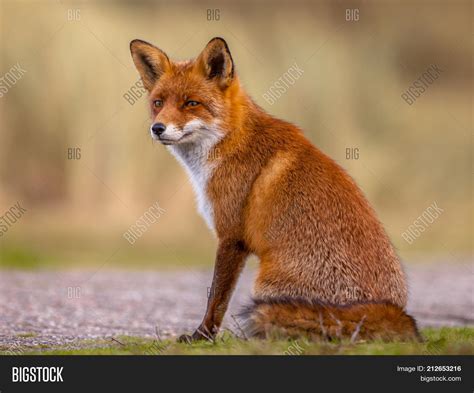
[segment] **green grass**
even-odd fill
[[[86,240],[79,242],[74,239],[65,237],[52,240],[28,241],[26,245],[14,240],[0,244],[0,269],[14,269],[34,271],[44,269],[60,269],[89,268],[93,269],[104,265],[109,268],[124,269],[158,269],[162,270],[192,267],[197,268],[211,268],[214,261],[214,249],[204,250],[193,248],[189,249],[175,246],[161,247],[145,244],[138,247],[132,246],[119,237],[115,242],[110,240],[99,244]]]
[[[443,328],[439,329],[429,328],[422,331],[425,342],[421,343],[410,343],[394,342],[390,343],[376,342],[364,342],[352,343],[345,341],[332,343],[324,342],[309,342],[305,339],[293,340],[241,340],[228,333],[223,333],[213,342],[204,341],[191,344],[183,344],[170,340],[163,340],[126,336],[115,337],[114,340],[89,340],[78,343],[79,349],[57,348],[44,348],[40,350],[16,350],[18,354],[29,355],[33,354],[40,355],[286,355],[290,354],[299,355],[410,355],[420,354],[435,355],[474,354],[474,328]],[[5,352],[0,347],[0,355]]]

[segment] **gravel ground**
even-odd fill
[[[44,272],[0,271],[0,349],[21,352],[20,348],[58,345],[72,347],[79,345],[81,340],[101,338],[108,339],[113,336],[126,335],[155,337],[156,328],[162,337],[175,336],[196,328],[204,313],[208,288],[211,278],[211,271],[149,272],[103,271],[94,272]],[[421,327],[432,326],[474,326],[473,277],[472,264],[437,264],[412,265],[407,270],[410,289],[409,312],[415,316]],[[238,312],[241,306],[249,300],[254,271],[246,271],[242,276],[225,323],[229,327],[233,328],[231,315]]]

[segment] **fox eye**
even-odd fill
[[[185,102],[184,106],[189,107],[195,107],[199,105],[200,103],[196,101],[192,100],[189,100]]]
[[[154,107],[162,107],[163,105],[163,100],[159,99],[158,100],[154,100],[153,103]]]

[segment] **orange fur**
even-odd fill
[[[255,337],[266,338],[271,336],[296,338],[303,336],[311,340],[320,340],[351,339],[352,341],[377,339],[385,341],[397,340],[402,341],[420,341],[421,339],[414,319],[406,314],[401,308],[389,303],[365,303],[342,306],[337,306],[313,302],[302,299],[273,299],[268,301],[257,301],[246,309],[242,315],[246,320],[245,328],[248,335]]]

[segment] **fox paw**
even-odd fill
[[[204,332],[199,329],[198,329],[191,335],[184,334],[179,337],[177,341],[180,343],[185,343],[190,344],[195,341],[204,340],[212,341],[214,337],[211,335]]]

